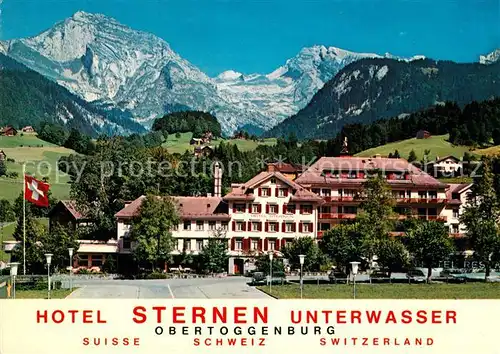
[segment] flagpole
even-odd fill
[[[26,249],[25,245],[26,237],[26,192],[25,167],[26,167],[24,162],[23,165],[23,274],[26,275]]]

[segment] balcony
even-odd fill
[[[341,213],[343,214],[338,214],[338,218],[341,219],[355,219],[357,215],[358,214],[352,213]]]
[[[447,221],[447,217],[446,216],[432,215],[418,215],[418,218],[423,220],[436,221],[446,222]]]
[[[319,219],[337,219],[339,218],[337,213],[320,213],[319,215]]]

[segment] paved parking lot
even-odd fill
[[[79,288],[68,297],[71,298],[186,298],[215,299],[236,298],[243,299],[247,298],[254,299],[272,298],[256,289],[247,285],[248,278],[238,277],[229,277],[227,278],[208,278],[186,279],[150,280],[79,280],[74,282],[74,286]]]

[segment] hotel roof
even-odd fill
[[[443,188],[447,186],[415,166],[404,159],[400,159],[379,157],[372,158],[362,157],[322,157],[297,178],[295,182],[305,185],[316,184],[335,184],[358,185],[366,181],[366,178],[354,178],[328,177],[323,175],[323,171],[328,171],[332,170],[339,171],[363,171],[368,172],[378,170],[387,172],[402,173],[408,173],[410,178],[402,180],[395,179],[391,180],[387,180],[388,184],[396,186],[399,185],[403,186],[410,185]]]

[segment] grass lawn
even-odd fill
[[[14,240],[13,235],[15,231],[17,225],[17,221],[10,223],[1,227],[0,225],[0,236],[2,240],[2,242],[5,241],[10,241]],[[10,255],[4,252],[2,247],[0,251],[0,261],[2,261],[6,262],[10,261]],[[48,228],[49,223],[49,219],[47,218],[39,218],[41,219],[37,219],[37,220]]]
[[[474,153],[484,155],[496,155],[500,154],[500,145],[496,145],[498,146],[493,146],[488,148],[475,150]]]
[[[183,154],[187,150],[192,153],[194,147],[189,144],[193,133],[189,132],[187,133],[181,133],[179,138],[175,138],[175,134],[169,135],[167,140],[162,146],[166,148],[171,153],[178,153]],[[237,146],[241,151],[245,151],[254,150],[257,146],[262,145],[266,145],[271,146],[276,144],[276,139],[270,138],[271,139],[266,139],[262,142],[257,142],[249,140],[235,139],[231,139],[227,140],[223,139],[213,140],[210,145],[213,146],[218,146],[222,142],[233,144]]]
[[[468,283],[464,284],[367,284],[356,284],[356,298],[361,299],[500,299],[500,283]],[[352,285],[339,284],[333,285],[320,285],[304,284],[303,297],[310,299],[351,299],[353,295],[353,289]],[[272,287],[271,295],[281,299],[295,299],[300,298],[300,288],[298,284],[291,284],[289,285],[277,285]],[[269,292],[269,287],[260,285],[259,289],[267,293]]]
[[[5,153],[8,159],[14,159],[16,162],[6,162],[7,172],[18,172],[18,178],[12,178],[0,177],[0,199],[6,199],[12,202],[17,198],[22,191],[23,165],[26,162],[26,172],[40,178],[48,176],[53,196],[59,199],[67,199],[69,196],[69,177],[65,174],[61,173],[57,174],[57,162],[60,157],[75,153],[72,150],[57,146],[39,139],[34,135],[24,135],[26,136],[4,137],[0,137],[0,147]]]
[[[16,299],[47,299],[47,290],[16,290]],[[51,299],[61,299],[66,297],[73,292],[76,288],[72,289],[74,290],[64,289],[51,290]]]
[[[430,151],[430,159],[432,160],[436,158],[436,156],[443,157],[448,155],[452,155],[458,158],[462,158],[463,154],[466,152],[477,155],[481,153],[480,150],[474,151],[470,151],[470,148],[466,146],[457,146],[453,145],[447,141],[449,135],[442,135],[440,136],[432,136],[427,139],[418,139],[414,138],[388,144],[363,151],[355,155],[357,156],[370,157],[379,154],[383,156],[387,156],[397,150],[402,158],[407,159],[411,150],[414,150],[419,160],[423,158],[424,150],[429,149]]]

